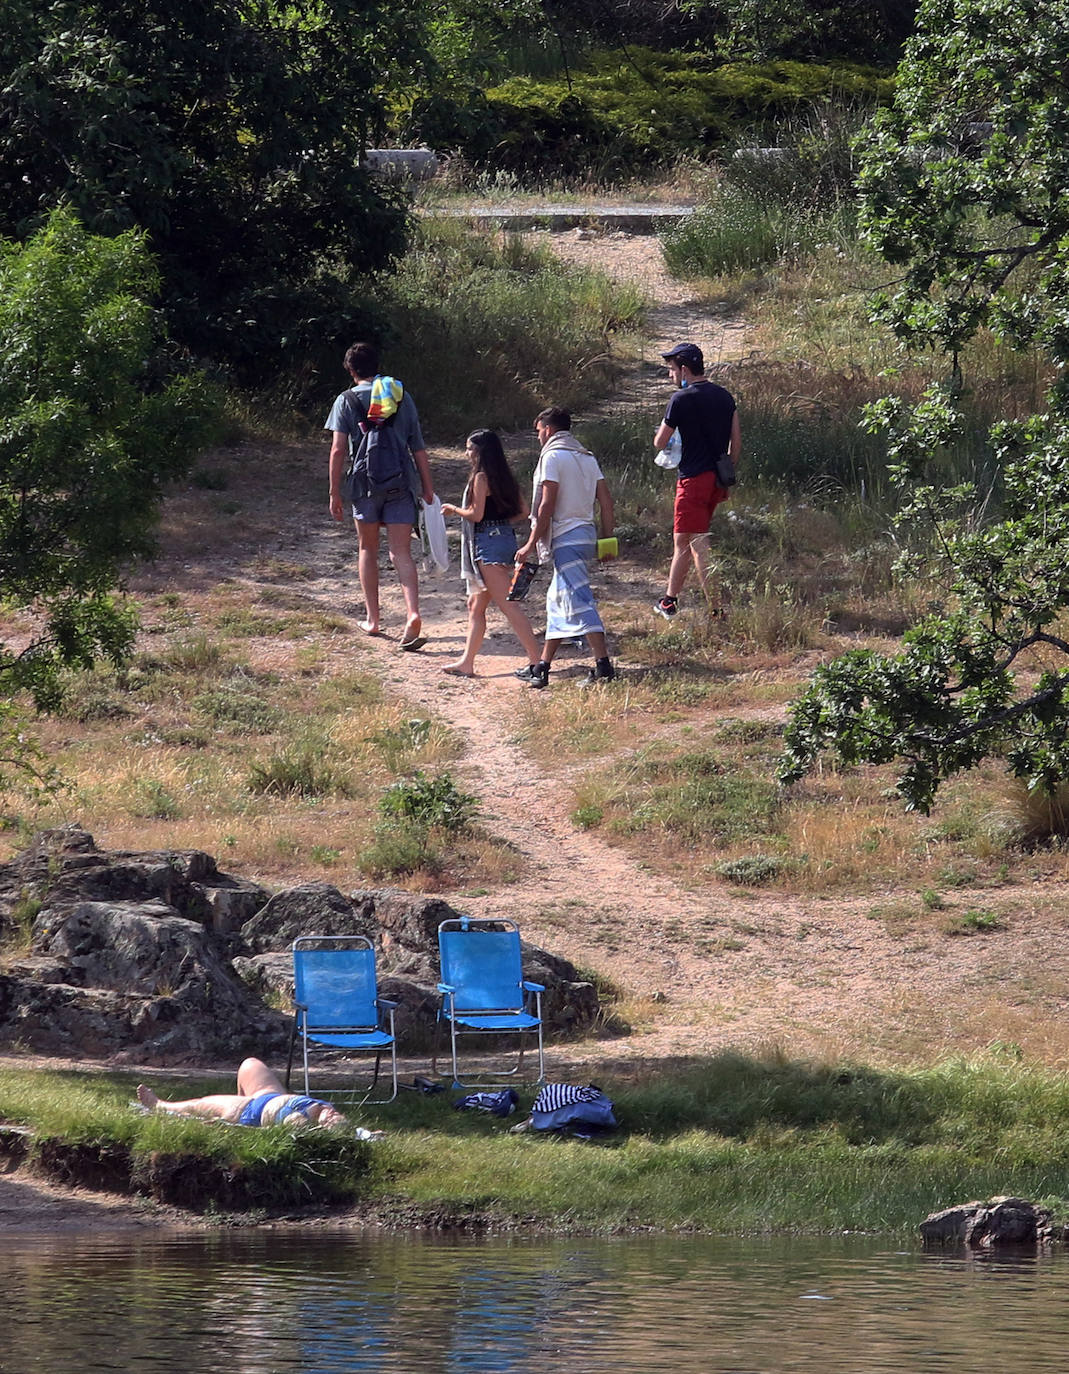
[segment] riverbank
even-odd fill
[[[384,579],[385,636],[359,635],[352,531],[332,525],[321,502],[325,449],[316,437],[285,443],[248,436],[217,455],[165,506],[161,556],[132,579],[145,618],[136,664],[121,681],[103,671],[77,680],[62,715],[40,723],[45,746],[76,783],[44,811],[26,807],[20,826],[82,821],[107,848],[206,849],[224,856],[228,869],[274,888],[315,880],[349,889],[364,882],[381,789],[416,768],[451,768],[479,803],[481,831],[384,880],[443,895],[474,916],[516,918],[525,937],[571,959],[614,991],[627,1034],[551,1048],[552,1078],[601,1084],[619,1103],[623,1132],[603,1147],[510,1138],[498,1124],[411,1101],[368,1123],[388,1130],[329,1215],[556,1228],[904,1229],[947,1201],[1016,1190],[1037,1198],[1069,1196],[1056,1112],[1022,1112],[1004,1072],[1053,1088],[1069,1056],[1066,1028],[1065,849],[1018,846],[1000,819],[1006,782],[994,766],[963,779],[930,818],[904,814],[881,769],[816,778],[798,807],[781,797],[776,830],[758,833],[757,822],[787,704],[819,660],[887,633],[878,589],[863,601],[864,617],[818,626],[811,641],[789,634],[790,587],[836,557],[833,516],[803,505],[766,508],[742,486],[714,532],[725,559],[739,560],[743,545],[781,540],[791,555],[763,601],[755,591],[712,626],[693,605],[668,627],[650,611],[667,562],[669,481],[662,511],[620,501],[631,522],[619,562],[596,573],[620,677],[611,693],[574,691],[587,665],[570,649],[561,655],[549,693],[518,689],[514,645],[495,625],[473,681],[438,673],[464,642],[467,608],[455,573],[424,579],[423,610],[430,641],[421,654],[396,653],[401,600],[392,576]],[[723,361],[748,344],[743,326],[665,277],[655,243],[565,236],[553,249],[638,281],[659,300],[647,351],[620,385],[620,413],[652,413],[667,393],[657,351],[685,332]],[[912,1073],[939,1075],[947,1062],[951,1078],[991,1086],[991,1120],[962,1141],[949,1108],[931,1138],[881,1124]],[[733,1096],[767,1093],[775,1066],[824,1085],[821,1110],[767,1108],[732,1126]],[[96,1150],[129,1141],[130,1080],[116,1079],[104,1129],[93,1106],[71,1138]],[[457,497],[465,479],[457,450],[432,450],[436,486]],[[273,777],[274,765],[306,765],[308,789],[253,789],[249,772]],[[201,1176],[197,1201],[207,1218],[230,1214],[236,1197]],[[846,1087],[875,1081],[880,1110],[844,1118]],[[161,1137],[138,1151],[210,1157],[219,1131],[191,1149]],[[756,779],[730,815],[715,792],[722,777]],[[651,1119],[643,1103],[655,1097],[699,1105],[687,1116]],[[279,1165],[285,1190],[321,1176],[292,1160]],[[880,551],[836,549],[872,576]],[[507,439],[518,466],[534,457],[529,434]],[[934,1117],[924,1093],[906,1093],[921,1123]],[[761,635],[756,612],[776,602],[780,618]],[[264,1198],[241,1202],[244,1216],[267,1215]],[[85,1066],[64,1066],[59,1083],[81,1082]],[[742,1086],[725,1064],[756,1065]],[[192,1070],[218,1089],[230,1076]],[[198,1179],[195,1163],[174,1176]]]
[[[125,1073],[0,1069],[0,1117],[25,1129],[19,1185],[31,1177],[135,1198],[153,1225],[173,1225],[181,1207],[189,1224],[280,1223],[406,1226],[464,1230],[773,1232],[911,1232],[929,1212],[971,1199],[1013,1194],[1042,1202],[1064,1217],[1069,1191],[1069,1087],[1061,1075],[1022,1066],[994,1053],[914,1071],[881,1071],[862,1065],[725,1054],[600,1083],[615,1103],[620,1128],[590,1142],[510,1130],[527,1113],[534,1093],[523,1091],[518,1114],[507,1119],[453,1110],[457,1093],[403,1093],[395,1104],[353,1111],[351,1120],[384,1134],[368,1143],[344,1133],[254,1130],[189,1119],[140,1115],[130,1104],[134,1079]],[[220,1090],[216,1078],[185,1078],[190,1091]],[[0,1226],[10,1226],[10,1216],[0,1207]]]

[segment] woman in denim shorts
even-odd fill
[[[485,639],[487,610],[491,601],[498,606],[515,632],[531,664],[537,663],[541,652],[530,623],[520,604],[507,599],[513,574],[517,543],[514,525],[529,516],[529,510],[505,456],[499,436],[489,429],[473,431],[465,445],[471,468],[461,507],[443,503],[442,513],[462,518],[462,570],[467,578],[469,619],[468,634],[463,657],[443,667],[443,672],[466,677],[474,677],[474,661]]]

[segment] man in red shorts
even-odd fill
[[[736,403],[729,392],[705,377],[703,352],[693,343],[679,343],[663,356],[675,388],[663,420],[654,437],[654,448],[663,450],[678,430],[683,454],[679,466],[674,512],[674,547],[665,596],[653,607],[657,613],[670,620],[678,611],[678,598],[693,562],[701,590],[715,615],[723,613],[711,582],[709,564],[709,529],[714,509],[729,493],[717,478],[717,462],[727,455],[736,466],[742,449]]]

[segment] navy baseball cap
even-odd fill
[[[696,373],[704,370],[704,358],[701,349],[693,343],[680,343],[661,355],[665,361],[674,361],[682,365],[686,365],[691,371]]]

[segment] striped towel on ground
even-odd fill
[[[581,1087],[550,1082],[542,1087],[533,1105],[530,1119],[531,1127],[537,1131],[569,1129],[573,1134],[585,1136],[614,1128],[618,1125],[613,1110],[613,1103],[594,1084]]]

